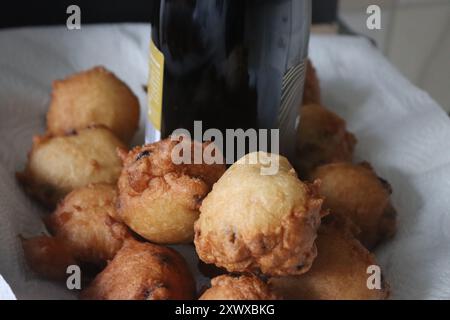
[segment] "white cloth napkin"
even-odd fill
[[[377,249],[378,260],[392,288],[392,299],[415,299],[450,298],[450,121],[442,109],[426,94],[409,83],[387,62],[383,56],[364,39],[353,37],[319,36],[312,38],[310,54],[321,79],[325,105],[345,118],[350,128],[358,136],[357,159],[370,161],[381,175],[390,181],[394,189],[393,200],[399,214],[399,230],[395,239]],[[18,235],[37,235],[45,229],[39,219],[46,212],[25,195],[15,180],[15,172],[23,169],[33,135],[45,131],[45,115],[48,105],[52,81],[72,73],[98,65],[104,65],[128,83],[140,99],[143,116],[145,112],[145,94],[142,87],[147,81],[147,68],[150,25],[125,25],[83,26],[81,30],[69,31],[63,27],[33,28],[0,31],[0,134],[1,138],[0,151],[0,273],[9,284],[18,299],[71,299],[76,295],[60,285],[36,278],[25,264]],[[197,262],[192,246],[185,246],[180,249],[188,259],[200,285],[206,281],[197,270]],[[5,295],[13,298],[0,278],[0,300]],[[144,141],[142,116],[142,126],[135,138],[136,145]]]

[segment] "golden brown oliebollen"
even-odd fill
[[[69,248],[57,238],[45,235],[38,236],[28,239],[22,238],[22,247],[24,252],[24,256],[28,266],[32,270],[39,276],[47,279],[58,280],[63,280],[67,279],[67,267],[71,265],[77,265],[77,262],[73,256]]]
[[[89,70],[72,75],[63,80],[54,81],[50,106],[47,115],[47,124],[48,132],[55,135],[62,135],[72,131],[81,129],[94,124],[101,124],[106,126],[112,130],[124,143],[128,144],[138,128],[140,108],[138,99],[126,84],[119,79],[112,73],[102,67],[95,67]]]
[[[242,158],[227,170],[204,200],[200,209],[200,217],[195,224],[195,246],[200,259],[206,263],[222,267],[231,272],[260,272],[266,275],[289,275],[302,274],[308,270],[316,255],[315,238],[323,213],[321,209],[322,201],[318,194],[316,185],[303,183],[298,179],[294,170],[286,158],[278,155],[260,152],[250,154]],[[269,163],[278,165],[278,170],[272,174],[262,174]]]
[[[181,255],[174,250],[169,248],[149,243],[142,243],[135,240],[127,240],[124,245],[114,258],[108,265],[81,294],[81,299],[94,300],[192,300],[195,296],[195,281],[186,263]]]
[[[204,292],[198,300],[276,300],[279,298],[273,293],[272,293],[268,285],[256,276],[251,274],[245,274],[243,275],[222,275],[212,279],[211,282],[211,287]]]
[[[389,298],[389,286],[384,282],[381,274],[375,276],[379,276],[378,280],[371,281],[368,267],[377,266],[375,258],[353,235],[353,231],[341,223],[332,220],[328,223],[323,223],[319,230],[317,240],[318,255],[309,271],[303,275],[297,276],[270,278],[269,283],[271,289],[285,299],[292,300],[377,300]],[[374,288],[369,289],[368,280]],[[337,217],[329,216],[325,220]],[[376,287],[379,279],[379,288]]]
[[[192,149],[195,143],[188,141],[172,140],[170,138],[156,143],[136,148],[128,153],[122,153],[124,167],[118,183],[119,194],[118,213],[122,221],[142,237],[152,242],[163,244],[191,243],[194,236],[193,226],[199,215],[199,208],[202,201],[225,170],[225,166],[221,164],[175,164],[172,158],[172,153],[182,143],[186,143]],[[208,144],[200,145],[200,150],[204,149]]]
[[[297,149],[297,159],[295,164],[301,178],[307,178],[313,169],[320,165],[336,162],[347,161],[351,161],[353,156],[354,149],[357,140],[353,134],[347,131],[346,122],[336,114],[319,105],[305,105],[300,110],[300,121],[298,130]]]
[[[75,190],[65,197],[60,203],[54,213],[47,218],[45,222],[51,234],[65,243],[74,256],[79,261],[99,265],[103,264],[114,257],[117,252],[122,247],[124,240],[132,236],[125,225],[117,220],[116,208],[117,192],[115,185],[101,184],[95,184]]]
[[[125,148],[122,142],[107,128],[103,126],[94,126],[62,136],[54,136],[50,135],[35,137],[33,141],[33,146],[28,158],[28,162],[24,172],[16,174],[19,180],[23,185],[26,191],[47,206],[54,208],[58,201],[73,190],[94,183],[116,183],[122,168],[122,164],[116,150],[118,148]]]
[[[324,198],[324,208],[329,209],[332,214],[336,214],[347,217],[361,230],[357,237],[361,242],[365,246],[370,250],[383,241],[395,235],[397,222],[396,217],[396,212],[391,203],[390,197],[392,190],[388,182],[378,177],[372,168],[368,163],[357,164],[343,163],[336,163],[318,167],[310,177],[313,181],[317,179],[321,181],[319,192]]]
[[[63,278],[67,276],[66,269],[71,264],[86,264],[104,267],[107,261],[113,258],[126,239],[130,238],[131,234],[125,225],[116,220],[116,203],[117,193],[115,185],[101,184],[94,184],[73,191],[66,196],[59,204],[56,210],[45,220],[52,236],[40,236],[23,240],[24,253],[30,268],[40,275],[49,278]]]

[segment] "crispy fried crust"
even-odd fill
[[[125,239],[131,236],[126,226],[116,220],[116,203],[117,193],[115,185],[101,184],[96,184],[75,190],[65,197],[63,201],[59,204],[55,212],[47,218],[46,223],[51,233],[63,243],[78,261],[100,265],[113,258],[122,245]]]
[[[54,81],[51,101],[47,117],[48,132],[57,135],[62,135],[72,131],[81,129],[94,124],[101,124],[110,128],[120,139],[126,143],[130,141],[138,127],[139,117],[139,101],[127,85],[120,80],[112,73],[102,67],[96,67],[89,70],[75,74],[63,80]]]
[[[206,263],[215,264],[226,269],[230,272],[261,272],[267,275],[301,274],[307,271],[316,255],[316,249],[314,242],[322,214],[321,208],[322,200],[317,194],[316,185],[303,184],[285,157],[272,155],[279,163],[279,172],[275,175],[261,175],[262,162],[268,160],[265,152],[246,156],[232,166],[215,185],[202,204],[200,218],[195,224],[195,243],[198,256]],[[259,163],[249,164],[249,159],[258,155]]]
[[[41,276],[52,279],[63,279],[67,276],[66,271],[67,266],[76,264],[103,267],[109,259],[113,258],[116,253],[131,235],[125,225],[115,220],[116,214],[115,205],[117,194],[115,186],[106,184],[96,184],[75,190],[66,196],[52,215],[45,219],[52,236],[40,236],[22,240],[25,257],[30,267]]]
[[[324,206],[332,212],[349,218],[361,231],[357,237],[366,247],[370,249],[374,247],[379,243],[393,236],[396,230],[396,213],[390,201],[391,187],[386,181],[378,177],[372,168],[368,163],[357,164],[341,163],[337,163],[318,167],[312,175],[311,179],[318,179],[322,181],[319,189],[320,194],[325,197]]]
[[[367,273],[368,267],[376,264],[374,256],[355,239],[352,232],[344,227],[341,223],[336,224],[332,222],[321,226],[318,233],[317,243],[318,255],[311,268],[308,272],[300,276],[272,278],[268,281],[271,289],[285,299],[293,300],[297,299],[302,300],[375,300],[389,298],[389,288],[386,282],[381,281],[381,289],[368,290],[367,283],[370,274]]]
[[[61,280],[67,277],[66,271],[68,266],[77,264],[71,252],[62,242],[55,238],[43,235],[29,239],[22,239],[22,246],[24,251],[24,255],[28,265],[31,269],[39,275],[45,278],[57,280]]]
[[[218,164],[209,165],[203,164],[175,164],[171,157],[172,152],[179,142],[168,139],[153,144],[135,148],[128,155],[122,154],[124,167],[118,183],[119,193],[119,207],[118,212],[121,219],[132,229],[144,238],[153,242],[170,244],[192,242],[194,233],[193,226],[198,217],[200,205],[203,199],[211,189],[214,182],[218,180],[225,170],[225,166]]]
[[[82,292],[81,298],[91,300],[186,300],[193,299],[195,295],[195,283],[186,263],[182,257],[175,250],[168,248],[147,243],[141,243],[134,240],[128,240],[114,258],[108,265],[95,279],[87,289]]]
[[[321,100],[320,83],[315,69],[310,59],[308,59],[307,62],[304,89],[303,100],[302,105],[315,104],[321,104]]]
[[[334,113],[319,105],[306,105],[301,108],[300,113],[300,122],[298,131],[297,150],[297,161],[296,166],[299,173],[302,178],[306,178],[315,167],[324,164],[343,161],[351,161],[353,156],[354,148],[357,142],[355,136],[347,131],[345,121]]]
[[[115,183],[120,175],[122,164],[116,152],[116,148],[125,148],[120,140],[114,136],[110,130],[101,126],[94,126],[63,136],[53,136],[49,135],[35,137],[26,168],[23,173],[18,173],[17,177],[24,186],[27,192],[48,206],[53,208],[57,202],[74,189],[82,187],[92,183]]]
[[[221,275],[211,280],[211,288],[207,289],[198,300],[276,300],[277,296],[271,292],[267,284],[254,275],[249,274],[247,275],[234,276],[230,275]]]

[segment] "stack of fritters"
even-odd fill
[[[396,215],[390,199],[391,188],[385,180],[379,178],[368,163],[352,164],[356,137],[348,131],[344,120],[321,104],[319,80],[312,64],[309,60],[304,97],[300,112],[296,158],[292,166],[283,156],[259,152],[246,155],[227,170],[223,164],[195,164],[192,157],[185,163],[174,162],[174,155],[182,144],[189,150],[211,148],[212,144],[193,142],[184,137],[174,137],[127,151],[127,147],[138,125],[139,107],[137,99],[125,84],[104,68],[98,67],[55,82],[48,116],[48,133],[35,138],[26,169],[17,176],[27,192],[55,211],[44,220],[50,234],[22,240],[24,252],[31,268],[39,274],[52,279],[65,279],[67,267],[75,264],[91,272],[93,279],[81,293],[82,299],[193,299],[198,297],[192,273],[181,255],[163,245],[194,243],[197,254],[203,262],[223,269],[227,273],[211,280],[212,286],[201,294],[200,299],[266,300],[273,299],[386,299],[389,293],[388,284],[381,277],[378,288],[368,287],[369,271],[376,267],[375,257],[369,251],[396,232]],[[276,163],[278,171],[270,176],[263,173],[268,163]]]

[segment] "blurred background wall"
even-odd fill
[[[339,19],[354,32],[368,36],[375,40],[379,48],[394,65],[412,82],[429,93],[443,107],[450,112],[450,0],[339,0]],[[378,4],[382,10],[382,30],[368,30],[366,23],[367,16],[366,9],[371,4]]]

